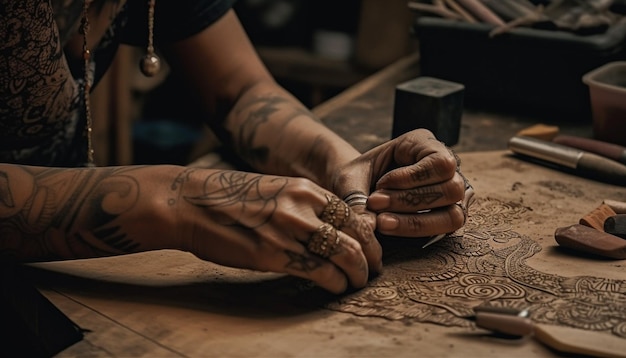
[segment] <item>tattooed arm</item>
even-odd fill
[[[242,28],[234,12],[230,11],[217,22],[197,35],[173,45],[167,52],[173,69],[183,72],[189,80],[211,117],[209,123],[226,143],[243,159],[254,168],[262,172],[275,174],[306,177],[327,188],[331,187],[329,178],[338,166],[361,155],[355,149],[327,128],[290,94],[278,86],[259,59]]]
[[[78,88],[72,77],[62,50],[59,30],[56,25],[51,4],[47,1],[31,0],[0,0],[0,80],[0,146],[10,148],[18,148],[35,144],[43,138],[55,134],[63,125],[63,121],[68,120],[70,111],[76,106],[73,102],[78,95]]]
[[[173,68],[181,70],[190,81],[213,119],[211,123],[225,143],[229,144],[238,154],[256,169],[266,173],[306,177],[344,198],[351,193],[377,194],[370,198],[368,208],[378,215],[365,213],[383,234],[414,237],[452,232],[464,223],[464,214],[455,203],[464,197],[464,179],[456,172],[457,162],[454,155],[427,130],[411,132],[402,137],[384,144],[362,155],[320,122],[301,104],[276,84],[259,59],[234,14],[230,12],[216,23],[202,32],[173,46],[168,53]],[[425,209],[437,209],[426,215],[414,214]],[[216,118],[226,118],[220,123]],[[357,209],[363,213],[363,205]]]
[[[4,261],[42,261],[100,257],[163,249],[174,249],[188,251],[203,259],[228,266],[285,273],[310,279],[332,292],[341,292],[349,286],[361,287],[366,284],[370,270],[380,270],[382,252],[367,223],[354,214],[339,233],[341,241],[328,260],[309,253],[305,244],[322,222],[319,218],[331,194],[307,179],[271,176],[242,172],[186,168],[175,166],[162,166],[61,169],[0,164],[0,258]]]
[[[147,200],[152,188],[148,185],[140,185],[141,181],[149,182],[147,175],[163,177],[162,170],[125,168],[67,169],[5,165],[0,165],[0,257],[19,261],[43,261],[108,256],[154,249],[176,247],[171,230],[166,234],[157,235],[157,231],[169,229],[167,221],[157,229],[159,222],[154,220],[158,215],[159,206]]]

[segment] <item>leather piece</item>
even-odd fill
[[[626,241],[616,236],[594,229],[590,227],[578,224],[575,224],[570,226],[557,228],[555,232],[555,238],[559,245],[579,251],[616,259],[626,259]]]
[[[604,231],[604,224],[607,218],[608,218],[613,216],[617,214],[606,204],[602,204],[580,219],[579,224],[591,227],[597,230]]]

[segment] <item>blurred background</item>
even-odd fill
[[[278,82],[312,109],[375,73],[407,58],[415,58],[412,75],[429,76],[464,84],[464,116],[462,125],[466,147],[475,150],[503,149],[510,133],[536,121],[550,121],[578,134],[589,136],[591,131],[591,109],[588,87],[581,81],[584,74],[609,62],[626,60],[626,0],[267,0],[238,0],[234,8],[261,58]],[[139,72],[137,64],[144,50],[122,47],[111,70],[95,91],[92,100],[94,119],[94,143],[97,164],[151,164],[162,163],[185,164],[212,150],[218,142],[202,122],[203,115],[174,74],[165,67],[156,78],[146,78]],[[383,131],[373,126],[368,129],[373,136],[382,137]],[[483,110],[505,113],[499,116],[483,116]]]
[[[235,5],[235,9],[245,29],[266,65],[277,81],[310,108],[317,105],[416,49],[416,42],[409,32],[415,14],[408,8],[406,0],[344,0],[340,1],[322,0],[239,0]],[[199,122],[201,115],[196,104],[189,100],[178,79],[165,68],[156,78],[146,78],[138,72],[135,65],[143,53],[141,49],[123,47],[111,71],[96,89],[92,99],[96,121],[94,141],[98,162],[102,164],[141,164],[169,162],[183,165],[211,148],[202,145],[190,147],[190,143],[202,142],[201,138],[211,138],[211,134]]]

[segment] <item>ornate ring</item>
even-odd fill
[[[308,251],[312,253],[320,256],[324,258],[327,258],[334,254],[336,248],[339,243],[340,239],[338,234],[337,229],[328,223],[324,223],[318,227],[315,233],[314,232],[307,244]]]
[[[340,229],[346,224],[349,219],[350,215],[350,207],[344,202],[335,196],[326,195],[328,203],[325,207],[321,215],[321,220],[326,223],[328,223],[335,227],[335,228]]]
[[[362,192],[353,192],[349,194],[344,198],[344,202],[349,206],[364,205],[366,205],[369,196]]]

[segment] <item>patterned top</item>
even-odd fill
[[[7,18],[14,22],[0,25],[0,38],[17,39],[13,44],[9,40],[0,44],[0,162],[33,165],[65,167],[79,166],[86,162],[86,149],[84,107],[82,92],[84,85],[84,66],[82,60],[66,56],[66,60],[73,78],[73,95],[62,107],[63,113],[54,112],[49,107],[52,100],[44,97],[50,93],[40,89],[42,81],[45,89],[66,78],[54,77],[63,71],[55,71],[63,61],[61,53],[53,53],[47,41],[64,43],[64,37],[80,24],[82,1],[74,1],[68,7],[67,0],[52,0],[53,15],[48,10],[47,19],[53,17],[59,32],[50,34],[50,28],[45,28],[45,21],[38,21],[34,14],[39,15],[39,0],[17,0],[1,6],[0,13],[8,14]],[[155,46],[184,39],[201,31],[216,21],[232,7],[235,0],[156,0],[154,16],[154,36]],[[148,31],[148,1],[128,0],[117,13],[100,43],[93,49],[89,69],[93,89],[108,69],[120,44],[126,44],[143,47],[147,45]],[[34,90],[20,92],[21,86],[30,85],[32,81]],[[61,120],[48,120],[51,113],[60,116]],[[30,14],[27,8],[30,1],[34,10]],[[27,26],[31,26],[28,33],[20,30]],[[27,49],[35,48],[28,56]],[[16,116],[16,108],[23,112]],[[64,10],[66,17],[59,16]],[[60,94],[53,91],[50,96]]]

